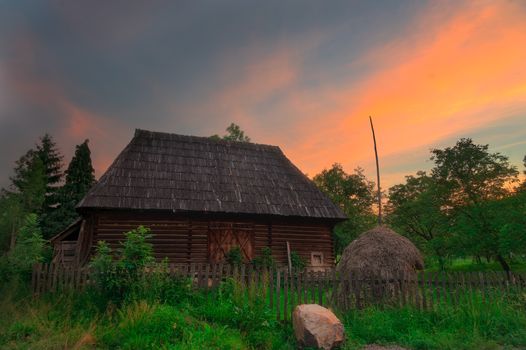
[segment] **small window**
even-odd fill
[[[311,266],[323,266],[324,262],[324,257],[322,252],[311,252]]]

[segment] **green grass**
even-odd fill
[[[105,305],[92,293],[67,293],[33,298],[24,286],[14,283],[1,287],[0,314],[0,349],[251,349],[295,349],[291,323],[281,324],[275,320],[275,312],[268,307],[264,294],[259,290],[246,291],[239,285],[231,281],[222,285],[218,290],[207,294],[189,290],[174,294],[176,298],[164,301],[142,297],[126,301],[121,306]],[[419,311],[410,307],[398,308],[382,308],[371,307],[338,315],[345,324],[348,340],[342,349],[357,349],[366,344],[395,344],[413,349],[526,349],[526,294],[518,292],[508,299],[500,299],[497,294],[489,304],[476,295],[473,300],[463,299],[458,306],[442,304],[431,311]]]
[[[294,343],[290,326],[285,327],[276,321],[273,313],[258,296],[245,303],[245,296],[233,283],[227,283],[214,293],[191,292],[177,300],[165,301],[139,299],[127,301],[120,306],[104,306],[94,293],[78,293],[47,295],[34,299],[23,286],[12,284],[1,289],[2,297],[0,304],[0,349],[97,349],[294,349]]]
[[[502,271],[501,265],[497,262],[477,262],[471,258],[456,258],[448,263],[445,270],[450,271],[476,272],[483,271]],[[510,264],[512,272],[526,272],[526,262],[522,261],[515,261]],[[432,262],[428,262],[426,267],[426,271],[438,271],[439,267],[437,263]]]
[[[496,300],[486,304],[481,298],[476,298],[471,302],[467,302],[459,306],[441,305],[432,311],[420,311],[409,307],[384,310],[372,307],[364,310],[352,311],[342,316],[345,325],[348,338],[346,348],[351,349],[357,348],[361,345],[373,343],[382,344],[395,344],[414,349],[520,349],[526,348],[526,311],[524,294],[510,301]]]

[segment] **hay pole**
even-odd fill
[[[380,176],[379,163],[375,133],[372,118],[373,117],[369,116],[372,133],[373,139],[375,156],[376,162],[377,184],[377,188],[378,194],[377,192],[378,202],[378,225],[382,225],[382,208],[381,195]]]

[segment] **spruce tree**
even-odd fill
[[[73,222],[79,216],[76,212],[75,207],[88,191],[95,182],[94,170],[91,159],[91,153],[88,144],[89,140],[85,140],[82,144],[76,146],[75,153],[65,173],[65,184],[60,188],[59,195],[60,205],[55,212],[51,216],[55,233],[59,232]]]
[[[43,164],[46,177],[46,190],[40,222],[44,238],[49,238],[57,233],[56,228],[62,226],[61,222],[56,222],[57,216],[55,212],[60,207],[59,185],[63,178],[62,167],[62,163],[63,157],[57,147],[52,137],[46,133],[40,140],[40,142],[37,146],[36,152]]]
[[[62,163],[63,157],[57,147],[52,137],[46,133],[40,140],[40,144],[37,145],[37,149],[36,151],[44,166],[46,177],[46,197],[44,205],[44,211],[48,213],[49,208],[53,208],[57,205],[58,201],[56,194],[63,176],[62,169]]]
[[[91,158],[91,152],[88,145],[89,140],[85,140],[82,144],[76,146],[76,151],[66,171],[66,182],[62,189],[62,199],[63,207],[68,209],[70,213],[75,214],[72,216],[76,217],[75,207],[79,201],[83,198],[95,182],[94,167],[93,169]]]

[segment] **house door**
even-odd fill
[[[235,247],[239,247],[245,262],[251,261],[253,257],[253,227],[251,224],[241,223],[236,223],[216,222],[210,224],[208,232],[208,245],[209,261],[212,263],[216,263],[225,262],[225,257],[230,250]]]

